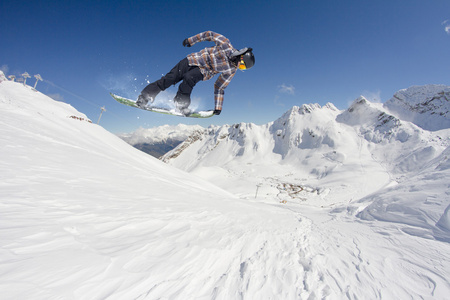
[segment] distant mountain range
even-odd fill
[[[198,125],[188,125],[181,124],[174,126],[166,125],[148,129],[140,128],[134,132],[119,135],[119,137],[136,148],[146,153],[158,158],[173,149],[195,132],[204,129],[204,128]]]
[[[396,214],[408,215],[408,220],[413,218],[424,227],[429,226],[430,216],[423,213],[428,207],[430,197],[441,197],[443,202],[435,207],[441,214],[449,195],[434,187],[441,186],[449,177],[450,132],[449,128],[450,86],[428,85],[399,91],[386,104],[372,103],[363,97],[356,99],[347,110],[340,111],[331,102],[322,107],[316,103],[293,107],[273,122],[260,126],[249,123],[229,125],[197,131],[186,140],[161,158],[164,162],[202,177],[220,186],[223,178],[236,180],[231,192],[249,197],[248,186],[259,187],[259,197],[266,194],[268,199],[273,199],[274,194],[280,201],[322,203],[323,207],[344,204],[358,200],[355,211],[363,219],[379,218],[384,219],[392,213],[392,219],[402,218]],[[413,202],[395,204],[397,193],[408,193]],[[412,193],[420,181],[420,195]],[[365,202],[372,204],[364,209]]]
[[[450,87],[443,85],[427,85],[423,86],[414,86],[399,91],[383,105],[376,103],[371,103],[366,99],[362,97],[356,100],[346,112],[340,112],[331,102],[323,107],[329,110],[329,113],[335,112],[332,117],[341,123],[357,124],[362,122],[357,118],[349,118],[348,114],[357,108],[360,104],[365,103],[365,110],[372,110],[372,114],[378,114],[384,123],[376,126],[376,131],[380,133],[380,128],[384,127],[387,132],[393,128],[387,129],[387,123],[392,122],[391,125],[400,124],[400,120],[410,122],[425,130],[436,131],[450,127]],[[197,125],[192,126],[180,124],[176,126],[165,125],[160,127],[147,129],[141,128],[134,132],[120,135],[122,139],[137,148],[155,157],[160,157],[175,148],[190,136],[210,135],[214,132],[221,132],[222,136],[226,134],[236,137],[238,133],[224,133],[224,131],[232,131],[232,128],[255,127],[255,124],[242,124],[230,125],[206,129]],[[300,115],[320,109],[319,104],[308,104],[300,107],[294,107],[286,112],[281,118],[269,125],[264,125],[260,127],[270,127],[271,135],[286,136],[286,130],[289,134],[289,129],[279,124],[287,124],[291,115],[297,111]],[[283,143],[278,138],[273,152],[288,152],[289,143]],[[305,135],[299,134],[303,137],[301,145],[305,146],[308,142]],[[170,154],[163,159],[170,160]],[[361,118],[368,117],[362,113]],[[184,145],[183,150],[188,146]]]
[[[281,155],[281,161],[301,159],[302,163],[313,155],[326,150],[341,151],[341,146],[348,145],[347,139],[354,141],[362,138],[368,142],[380,145],[386,145],[398,142],[404,145],[408,145],[407,152],[422,147],[428,147],[428,140],[437,135],[432,132],[450,127],[450,87],[441,85],[429,85],[425,86],[416,86],[397,92],[394,97],[384,104],[372,103],[363,97],[356,99],[346,111],[339,111],[333,104],[329,103],[323,107],[317,104],[306,104],[299,107],[295,106],[286,112],[282,117],[271,123],[260,126],[244,123],[199,130],[195,134],[198,138],[188,140],[162,158],[165,162],[171,162],[174,156],[179,157],[182,152],[186,152],[185,156],[190,156],[186,163],[193,168],[192,159],[202,164],[207,156],[216,156],[220,148],[226,148],[227,155],[232,157],[247,156],[253,161],[257,155],[262,155],[266,160],[270,156],[276,157]],[[404,153],[397,153],[388,163],[399,164],[399,157]],[[185,168],[178,158],[176,165]],[[305,155],[310,149],[314,149],[313,153]],[[224,164],[227,160],[221,160],[218,164]],[[227,148],[221,144],[228,144]],[[191,148],[196,150],[187,151]]]

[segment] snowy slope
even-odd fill
[[[238,264],[234,269],[238,274],[240,261],[263,242],[259,232],[274,231],[266,222],[268,218],[285,225],[286,212],[243,203],[224,191],[208,183],[166,165],[135,149],[97,125],[69,117],[85,117],[67,104],[56,102],[17,83],[2,82],[0,86],[1,124],[1,180],[0,205],[1,233],[0,293],[3,299],[105,299],[108,295],[112,299],[132,299],[148,295],[149,299],[174,296],[191,298],[196,296],[209,298],[215,287],[234,264]],[[288,223],[297,223],[294,218],[288,219]],[[228,293],[239,293],[237,287]]]
[[[57,102],[20,84],[0,82],[0,294],[2,299],[337,299],[401,299],[410,298],[445,299],[450,291],[449,279],[450,271],[449,243],[444,240],[449,231],[448,219],[443,211],[438,221],[441,232],[430,235],[405,230],[405,223],[379,222],[376,210],[363,210],[381,200],[367,196],[348,205],[319,208],[304,204],[312,201],[278,203],[279,198],[268,195],[252,200],[244,185],[239,183],[240,171],[250,174],[260,171],[273,183],[296,178],[297,159],[283,144],[292,142],[311,155],[323,155],[333,173],[341,169],[350,170],[345,155],[333,149],[342,143],[338,138],[349,125],[340,122],[333,130],[332,119],[340,113],[333,106],[296,108],[284,117],[326,121],[315,126],[301,125],[308,139],[296,140],[294,127],[283,132],[282,122],[261,126],[243,124],[209,132],[210,136],[196,139],[214,139],[217,143],[201,148],[204,160],[196,173],[215,176],[226,190],[163,163],[135,149],[104,129],[87,121],[85,116],[66,104]],[[235,160],[221,154],[228,166],[242,165],[241,169],[226,169],[209,164],[208,154],[214,145],[217,149],[226,148],[236,154]],[[426,173],[434,169],[448,176],[448,151],[435,154],[421,174],[431,180],[435,174]],[[325,189],[314,192],[305,187],[300,193],[304,197],[338,203],[339,199],[330,200]],[[320,163],[311,158],[306,166],[317,166],[314,177],[302,169],[300,174],[319,182],[318,177],[328,178]],[[428,199],[428,207],[448,201],[447,187],[436,181],[435,189],[440,191],[441,199]],[[353,179],[341,177],[342,190],[347,190],[347,201],[359,192],[350,191]],[[252,153],[268,165],[275,162],[273,175],[261,165],[252,163],[248,155]],[[347,159],[354,163],[370,157],[368,143],[357,157]],[[357,163],[359,177],[364,175],[360,166],[367,166],[366,171],[382,168],[372,163]],[[347,136],[348,142],[365,144],[366,138]],[[293,164],[285,167],[294,173],[281,176],[285,159]],[[260,195],[277,188],[260,186]],[[408,184],[423,188],[412,176]],[[224,143],[230,135],[235,134],[234,143]],[[276,145],[279,152],[269,155],[269,149]],[[394,196],[402,197],[400,192],[388,190]],[[234,192],[240,188],[243,193],[237,198]],[[271,136],[273,144],[261,142]],[[367,193],[368,188],[361,188],[361,195]],[[338,175],[330,175],[336,181]]]
[[[411,234],[450,242],[450,236],[448,230],[439,225],[439,220],[444,223],[448,220],[447,212],[450,206],[450,195],[448,182],[450,182],[450,170],[448,166],[448,154],[450,150],[450,129],[433,132],[426,131],[407,121],[403,121],[391,114],[378,104],[373,104],[361,97],[355,101],[348,110],[338,116],[337,121],[350,125],[355,129],[356,133],[368,143],[373,160],[379,162],[385,169],[392,181],[387,187],[371,193],[350,206],[355,205],[359,211],[363,206],[365,208],[357,215],[363,219],[370,220],[379,220],[404,224],[402,230]]]

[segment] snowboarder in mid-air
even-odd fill
[[[172,70],[160,79],[150,84],[143,89],[136,102],[137,106],[144,108],[149,102],[152,103],[157,95],[172,85],[182,81],[174,98],[176,109],[183,114],[187,115],[190,111],[188,108],[191,102],[190,95],[196,83],[202,80],[208,80],[220,73],[220,75],[214,85],[214,97],[215,103],[214,114],[218,115],[221,113],[224,96],[224,90],[228,85],[238,69],[245,70],[254,66],[255,59],[251,48],[244,48],[238,51],[233,47],[228,39],[222,35],[211,31],[206,31],[184,40],[182,44],[186,47],[190,47],[199,42],[206,41],[213,41],[216,46],[203,49],[199,52],[189,54],[186,58],[182,59]]]

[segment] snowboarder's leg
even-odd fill
[[[198,66],[190,66],[188,72],[185,73],[182,82],[179,86],[178,91],[174,99],[177,106],[180,110],[185,109],[189,106],[191,101],[190,96],[194,87],[198,82],[203,80],[203,75],[200,70]]]
[[[160,92],[165,90],[172,85],[176,84],[183,79],[184,74],[189,71],[189,63],[187,58],[184,58],[164,76],[158,80],[146,86],[141,93],[138,99],[137,104],[140,106],[145,106],[149,100],[151,103]]]

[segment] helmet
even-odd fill
[[[241,55],[240,60],[239,69],[241,70],[245,70],[249,69],[254,66],[255,62],[255,58],[252,52],[252,48],[248,48],[245,53]]]

